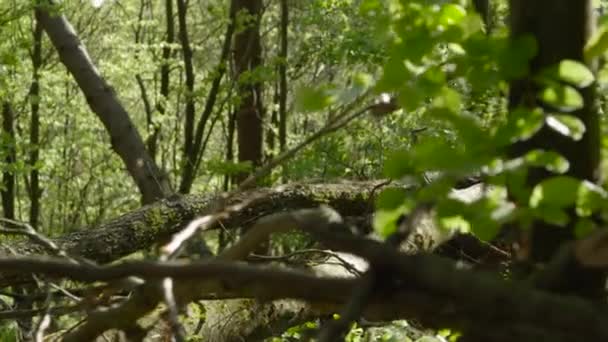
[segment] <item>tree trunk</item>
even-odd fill
[[[540,107],[556,112],[554,108],[549,108],[536,100],[540,86],[534,80],[534,76],[544,68],[555,65],[565,59],[576,60],[584,63],[583,53],[585,45],[595,24],[592,12],[592,0],[542,0],[536,1],[510,0],[511,11],[510,22],[512,35],[515,39],[527,34],[535,36],[538,46],[538,53],[530,64],[530,77],[512,82],[509,97],[509,107],[513,109],[521,106],[529,108]],[[584,123],[586,130],[579,142],[564,136],[545,126],[533,137],[527,141],[515,144],[510,151],[513,156],[519,156],[533,149],[555,150],[570,161],[568,175],[596,183],[599,179],[600,143],[599,126],[594,85],[578,89],[584,100],[584,108],[569,114],[578,118]],[[568,228],[554,226],[541,222],[536,222],[529,237],[524,238],[529,244],[529,250],[524,252],[532,262],[546,262],[552,257],[563,242],[574,237],[574,226],[577,216],[571,211],[571,223]],[[544,169],[534,169],[529,171],[528,184],[532,186],[553,175]],[[603,287],[603,280],[596,279],[598,288]]]
[[[281,38],[280,43],[280,51],[279,55],[280,59],[279,70],[279,127],[278,131],[280,152],[284,152],[286,147],[287,121],[287,110],[286,106],[287,102],[287,94],[288,90],[287,85],[287,68],[288,46],[289,9],[287,0],[281,0],[280,6],[281,8],[280,35]]]
[[[162,51],[162,59],[160,71],[160,98],[156,104],[156,109],[159,115],[165,115],[166,111],[166,103],[169,97],[170,75],[170,69],[169,62],[171,55],[171,49],[170,45],[174,42],[175,38],[174,25],[173,4],[173,0],[165,0],[166,33],[165,44]],[[152,132],[146,142],[147,147],[153,159],[156,157],[158,145],[158,138],[160,134],[161,126],[152,120],[151,125]]]
[[[226,71],[226,63],[228,59],[235,26],[235,17],[234,6],[231,4],[229,11],[229,22],[225,34],[219,61],[216,70],[216,75],[213,79],[211,85],[205,104],[203,112],[197,124],[194,134],[194,139],[192,149],[192,153],[187,156],[188,160],[185,164],[183,169],[179,192],[185,194],[190,192],[193,183],[200,164],[206,145],[203,140],[205,129],[214,109],[220,89],[221,82]],[[211,132],[212,126],[208,132]]]
[[[29,195],[30,201],[29,220],[30,224],[34,229],[38,229],[38,222],[40,214],[40,199],[42,192],[39,181],[39,170],[38,166],[39,158],[39,148],[40,140],[39,136],[40,124],[40,115],[39,111],[40,95],[40,89],[39,82],[40,78],[39,71],[42,65],[42,57],[41,53],[42,35],[43,32],[40,23],[36,21],[34,28],[33,35],[32,72],[32,81],[30,89],[30,107],[31,111],[30,132],[30,149],[29,164],[31,168],[29,183]]]
[[[262,57],[260,31],[260,22],[262,14],[263,4],[261,0],[234,0],[235,9],[237,16],[245,16],[246,27],[235,35],[234,52],[235,73],[238,80],[238,91],[239,103],[236,110],[236,118],[238,157],[238,162],[249,162],[253,168],[261,165],[263,156],[263,120],[262,83],[258,80],[254,80],[255,76],[248,78],[244,78],[262,64]],[[247,177],[247,173],[241,173],[236,178],[238,182],[242,181]]]
[[[15,176],[13,168],[15,167],[16,157],[16,140],[14,126],[15,115],[11,105],[9,102],[4,102],[2,106],[2,144],[5,148],[2,172],[2,186],[0,189],[0,194],[2,198],[2,202],[3,216],[8,219],[13,220],[15,219]]]
[[[184,133],[184,140],[182,162],[182,166],[184,170],[184,174],[190,179],[194,179],[194,165],[193,160],[195,160],[194,141],[195,110],[194,89],[195,77],[192,59],[193,55],[189,40],[187,22],[187,4],[185,0],[177,0],[177,6],[179,33],[179,37],[181,45],[184,65],[185,81],[185,110]],[[179,190],[182,193],[186,193],[183,180]]]
[[[166,176],[159,169],[148,153],[141,137],[131,120],[128,114],[111,87],[101,76],[91,60],[84,45],[80,41],[72,26],[62,15],[50,15],[47,6],[42,5],[36,9],[36,18],[54,45],[62,62],[75,79],[86,98],[91,109],[100,119],[110,135],[112,148],[122,159],[128,171],[136,183],[142,195],[142,203],[149,203],[164,197],[172,192]]]

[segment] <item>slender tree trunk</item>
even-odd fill
[[[31,168],[30,174],[29,191],[30,203],[29,220],[30,224],[34,229],[38,229],[38,222],[40,214],[40,199],[42,192],[39,181],[39,169],[37,165],[39,161],[39,151],[40,139],[39,135],[40,125],[40,115],[39,111],[40,93],[40,77],[39,73],[42,63],[42,56],[41,49],[43,29],[37,20],[34,27],[33,36],[32,69],[32,81],[30,89],[30,108],[31,112],[30,131],[30,147],[29,164]]]
[[[190,45],[187,27],[187,4],[185,0],[177,0],[178,25],[179,29],[179,37],[181,45],[184,65],[186,94],[185,99],[184,143],[182,162],[182,167],[186,170],[193,170],[194,168],[192,161],[195,157],[194,144],[195,108],[194,91],[195,77],[192,59],[193,55],[192,49]],[[182,186],[180,184],[180,192],[183,192]]]
[[[280,6],[281,8],[280,35],[281,38],[280,43],[280,47],[279,82],[279,143],[280,151],[284,153],[286,146],[287,122],[287,110],[286,106],[287,102],[287,74],[288,42],[289,9],[287,0],[281,0]]]
[[[168,101],[170,89],[170,67],[169,63],[171,56],[171,49],[170,45],[175,41],[173,6],[173,0],[165,0],[166,33],[165,44],[162,51],[162,63],[160,69],[160,97],[156,104],[156,109],[159,115],[165,115],[166,111],[166,102]],[[155,123],[151,119],[150,126],[152,127],[152,131],[146,142],[147,147],[153,159],[157,156],[158,140],[160,134],[161,126]]]
[[[80,41],[71,24],[61,15],[49,14],[47,6],[39,6],[36,11],[36,17],[58,52],[61,61],[75,79],[86,98],[91,109],[100,119],[109,133],[111,138],[112,148],[122,159],[128,171],[135,181],[142,195],[142,203],[149,203],[166,196],[172,192],[166,176],[162,173],[148,153],[143,141],[124,107],[109,84],[103,79],[92,62],[84,46]],[[52,2],[45,2],[47,5]]]
[[[234,160],[234,138],[236,127],[236,113],[231,107],[228,111],[228,121],[226,131],[226,139],[225,158],[226,162],[232,163]],[[229,236],[227,231],[220,228],[218,236],[218,247],[220,251],[224,249],[227,245]],[[234,180],[234,175],[230,174],[225,174],[223,182],[223,189],[225,192],[229,190]]]
[[[279,118],[278,109],[274,108],[271,112],[270,123],[267,127],[266,132],[266,146],[267,144],[266,157],[265,155],[266,160],[272,160],[276,152],[275,150],[277,137],[277,132],[279,125]],[[273,102],[277,107],[279,100],[279,94],[278,81],[275,80],[273,87]]]
[[[40,205],[40,199],[42,192],[40,187],[38,161],[39,163],[40,131],[40,76],[39,72],[42,65],[42,42],[43,30],[41,24],[35,19],[33,34],[33,48],[31,56],[32,66],[32,82],[29,89],[30,111],[30,144],[29,159],[28,163],[31,168],[29,179],[28,195],[30,200],[29,217],[29,223],[35,229],[39,229]],[[32,300],[28,299],[27,295],[35,291],[35,286],[27,286],[13,288],[15,291],[24,295],[24,298],[15,300],[15,306],[22,310],[32,309],[34,304]],[[31,318],[25,318],[18,321],[22,336],[28,338],[30,337],[31,329],[33,322]]]
[[[3,144],[5,147],[2,174],[2,186],[0,189],[0,194],[2,198],[2,202],[3,216],[8,219],[15,220],[15,195],[16,181],[13,169],[16,161],[16,140],[14,126],[15,115],[10,102],[5,101],[2,106],[2,128]]]
[[[232,108],[228,113],[227,137],[226,140],[226,150],[225,160],[228,162],[234,162],[234,139],[236,127],[236,113]],[[224,178],[224,183],[223,188],[225,192],[229,190],[234,177],[230,174],[227,174]]]
[[[242,77],[255,69],[262,64],[260,29],[260,21],[262,13],[262,0],[234,0],[237,16],[242,15],[246,17],[246,27],[235,35],[234,50],[235,69],[238,82],[238,90],[239,102],[236,112],[236,120],[238,155],[238,162],[250,162],[253,167],[259,166],[262,162],[263,154],[263,118],[264,114],[262,108],[262,84],[259,80],[246,79]],[[247,173],[241,173],[235,178],[238,182],[242,181],[247,177]]]
[[[210,89],[206,99],[205,106],[196,127],[192,149],[192,153],[187,156],[188,161],[184,166],[182,174],[182,179],[180,185],[180,193],[189,193],[199,167],[200,161],[205,150],[206,146],[203,139],[207,124],[210,118],[213,113],[214,109],[220,89],[221,82],[226,71],[226,64],[228,60],[233,35],[235,26],[235,8],[232,3],[229,10],[229,21],[224,38],[220,59],[216,68],[216,74],[212,81]]]
[[[514,40],[528,33],[535,37],[538,45],[538,54],[530,63],[530,77],[512,82],[509,97],[509,104],[512,109],[521,106],[531,108],[544,105],[536,100],[540,87],[534,80],[534,75],[545,67],[552,66],[565,59],[576,60],[584,63],[583,53],[585,44],[595,24],[592,12],[592,0],[540,0],[534,1],[510,0],[511,14],[510,19],[511,30]],[[585,124],[586,130],[579,142],[564,136],[545,126],[533,137],[527,141],[515,144],[510,151],[513,156],[519,156],[533,149],[555,150],[570,161],[568,175],[596,183],[599,179],[600,144],[599,125],[594,85],[578,89],[584,99],[584,108],[569,114],[578,118]],[[551,258],[563,242],[574,237],[574,227],[576,215],[572,212],[572,222],[568,228],[554,226],[541,222],[536,222],[529,235],[524,238],[522,245],[530,248],[523,248],[523,255],[535,263],[545,262]],[[528,183],[532,186],[553,175],[544,169],[534,169],[529,172]],[[604,288],[604,279],[594,279],[597,291]],[[555,113],[555,108],[545,108]]]

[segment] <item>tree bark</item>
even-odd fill
[[[184,65],[185,81],[185,105],[184,140],[182,162],[182,166],[185,174],[188,174],[189,179],[194,177],[194,167],[193,160],[195,160],[194,141],[195,111],[194,88],[195,78],[193,62],[193,54],[189,39],[187,23],[187,2],[184,0],[177,0],[178,25],[179,29],[179,37],[181,45]],[[180,193],[186,193],[182,180],[182,185],[180,185]]]
[[[29,220],[30,224],[34,229],[38,229],[38,222],[40,214],[40,199],[42,192],[39,181],[39,169],[38,165],[39,159],[39,149],[40,139],[39,135],[40,125],[40,112],[39,108],[40,98],[40,78],[39,71],[42,65],[42,56],[41,52],[42,38],[43,31],[40,23],[36,20],[33,33],[33,49],[31,58],[32,62],[32,81],[29,94],[31,115],[30,122],[30,147],[29,164],[31,168],[29,183],[29,195],[30,201]]]
[[[287,121],[287,94],[288,90],[287,85],[287,74],[288,42],[289,9],[287,0],[281,0],[280,5],[281,14],[280,27],[280,51],[279,55],[280,59],[279,70],[279,128],[278,126],[279,144],[280,152],[284,152],[286,147]]]
[[[2,175],[2,187],[0,190],[2,201],[3,216],[8,219],[13,220],[15,219],[15,202],[16,180],[14,170],[16,159],[16,139],[14,125],[15,115],[10,102],[5,101],[2,106],[2,141],[5,148]]]
[[[55,47],[62,62],[75,79],[86,98],[91,109],[100,119],[110,135],[112,148],[119,155],[142,195],[142,203],[149,203],[164,197],[171,193],[170,186],[166,177],[159,169],[154,161],[150,156],[141,137],[130,118],[126,110],[119,100],[111,87],[102,77],[91,60],[84,45],[80,41],[72,26],[63,15],[49,14],[49,2],[46,2],[46,6],[42,5],[36,9],[36,19],[41,25]]]
[[[105,263],[113,261],[137,251],[145,249],[179,231],[196,217],[213,213],[217,206],[217,197],[189,195],[181,198],[165,199],[118,217],[94,228],[84,228],[76,232],[68,234],[54,240],[60,248],[73,255],[89,259],[99,263]],[[222,222],[222,226],[235,228],[245,225],[259,217],[282,210],[316,206],[326,204],[334,208],[344,216],[360,216],[373,212],[373,201],[369,198],[378,182],[354,182],[338,184],[295,184],[278,188],[263,188],[242,193],[229,203],[239,203],[252,198],[256,198],[246,209],[238,212]],[[13,250],[22,255],[44,254],[43,248],[35,243],[24,242],[12,246]],[[29,282],[28,278],[18,274],[0,273],[0,287],[11,285],[22,281]],[[0,245],[0,256],[10,256],[12,252]]]
[[[67,262],[60,258],[0,258],[0,269],[27,273],[38,273],[86,282],[100,281],[111,282],[130,276],[141,277],[147,281],[135,290],[122,304],[113,307],[90,311],[86,322],[65,335],[65,341],[87,341],[110,329],[131,330],[138,319],[153,310],[162,299],[162,293],[154,282],[169,276],[175,280],[174,292],[178,303],[187,303],[204,298],[257,298],[267,300],[290,298],[306,300],[311,306],[335,312],[337,306],[346,303],[360,284],[362,278],[321,277],[302,272],[278,268],[256,267],[236,262],[246,256],[260,239],[268,238],[268,234],[296,229],[309,233],[323,245],[333,250],[355,255],[380,270],[378,284],[363,309],[363,317],[375,320],[387,320],[416,318],[428,327],[441,328],[449,327],[464,333],[474,332],[485,341],[567,341],[579,340],[602,341],[608,338],[608,316],[602,307],[580,298],[558,295],[535,289],[529,282],[504,280],[501,276],[468,270],[452,261],[425,253],[410,255],[401,253],[381,242],[339,233],[336,229],[344,227],[339,214],[327,207],[278,213],[259,220],[251,230],[253,241],[246,237],[213,260],[194,262],[171,262],[129,261],[105,267]],[[605,245],[591,248],[605,256]],[[604,259],[597,267],[606,267]]]
[[[156,110],[160,116],[165,115],[166,111],[166,102],[168,101],[170,90],[170,67],[169,63],[171,56],[171,49],[170,45],[174,42],[175,38],[174,25],[173,4],[173,0],[165,0],[165,11],[166,31],[165,44],[162,50],[162,58],[160,70],[160,97],[156,102]],[[158,139],[160,134],[161,128],[160,124],[156,124],[152,118],[148,124],[152,131],[146,141],[146,145],[152,157],[155,158],[157,154],[158,146]]]
[[[219,62],[215,70],[216,74],[212,81],[210,90],[207,96],[204,109],[198,122],[194,133],[194,137],[192,149],[192,153],[187,156],[188,161],[184,166],[179,192],[183,194],[189,193],[196,176],[205,148],[205,144],[203,138],[207,124],[213,112],[216,101],[220,91],[220,85],[227,68],[226,65],[229,56],[231,44],[235,26],[235,13],[234,6],[231,4],[229,11],[229,21],[226,30]]]
[[[262,0],[233,0],[237,17],[241,16],[245,19],[246,27],[235,34],[234,51],[235,75],[238,81],[238,90],[239,102],[236,112],[237,141],[239,162],[249,162],[253,168],[261,165],[263,156],[263,120],[262,83],[251,74],[256,68],[262,65],[262,57],[260,31],[260,23],[263,7]],[[242,181],[247,177],[247,173],[240,173],[236,178],[238,182]]]

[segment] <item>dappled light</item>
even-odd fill
[[[608,0],[260,0],[62,1],[0,2],[0,245],[0,341],[213,341],[321,342],[406,341],[419,342],[608,341],[607,289],[608,253],[607,123],[608,95]]]

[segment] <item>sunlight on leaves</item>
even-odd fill
[[[566,111],[574,111],[582,108],[584,104],[583,98],[575,88],[571,86],[554,83],[547,86],[540,92],[539,98],[545,103],[559,110]]]
[[[589,86],[595,79],[593,74],[586,65],[578,61],[566,59],[554,66],[547,69],[541,73],[543,77],[547,77],[551,79],[563,81],[577,87],[582,88]]]
[[[585,126],[581,120],[574,116],[565,114],[550,114],[552,115],[547,115],[546,120],[547,126],[564,136],[569,137],[576,141],[580,140],[582,138],[585,131]]]
[[[520,107],[510,112],[504,125],[499,126],[494,135],[497,142],[501,145],[507,145],[517,141],[524,141],[530,138],[542,128],[545,117],[541,108],[529,109]]]
[[[546,180],[534,187],[529,203],[531,208],[540,208],[545,211],[548,209],[552,210],[563,209],[571,206],[575,206],[577,215],[584,217],[588,217],[595,211],[606,206],[607,194],[602,188],[588,181],[584,181],[568,176],[558,176]]]
[[[324,109],[332,104],[335,100],[333,96],[329,94],[326,90],[318,88],[304,87],[297,91],[295,100],[296,104],[296,110],[303,112],[311,112],[318,111]]]
[[[585,47],[584,55],[586,60],[589,61],[603,54],[608,48],[608,21],[606,16],[605,16],[599,20],[599,26],[594,35],[590,38]]]

